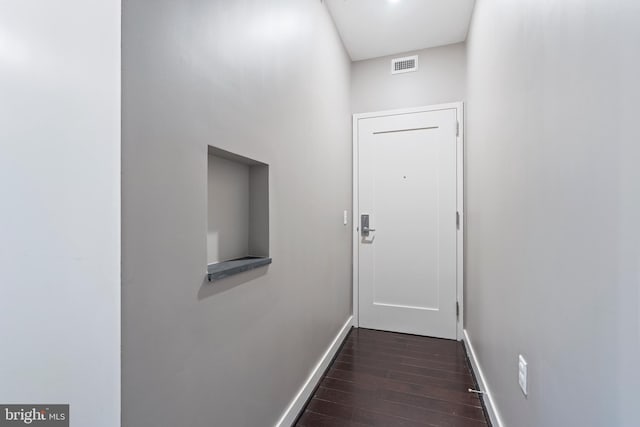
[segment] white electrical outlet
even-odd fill
[[[527,389],[527,368],[528,364],[522,355],[519,355],[518,364],[518,381],[521,389],[525,396],[528,394]]]
[[[348,211],[346,210],[344,210],[343,215],[343,224],[346,225],[348,224]]]

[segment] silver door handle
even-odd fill
[[[369,228],[369,214],[361,214],[361,234],[364,236],[368,236],[369,233],[373,231],[377,231],[373,228]]]

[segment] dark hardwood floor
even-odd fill
[[[472,427],[488,425],[478,395],[467,390],[477,388],[467,361],[463,344],[455,341],[363,329],[352,329],[344,343],[297,422],[299,427],[334,426],[427,426]]]

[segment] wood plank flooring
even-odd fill
[[[365,426],[418,426],[479,427],[488,425],[481,403],[477,395],[467,390],[477,388],[468,365],[463,344],[455,341],[363,329],[352,329],[335,359],[299,418],[296,425],[300,427]]]

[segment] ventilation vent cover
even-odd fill
[[[392,59],[391,64],[391,73],[394,74],[410,72],[417,71],[418,67],[418,55],[412,56]]]

